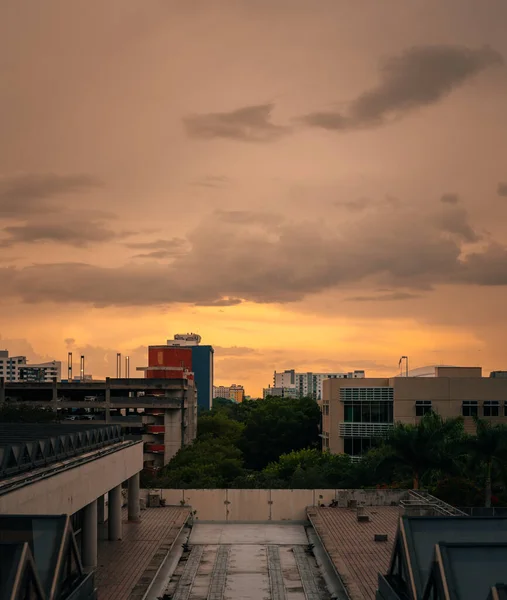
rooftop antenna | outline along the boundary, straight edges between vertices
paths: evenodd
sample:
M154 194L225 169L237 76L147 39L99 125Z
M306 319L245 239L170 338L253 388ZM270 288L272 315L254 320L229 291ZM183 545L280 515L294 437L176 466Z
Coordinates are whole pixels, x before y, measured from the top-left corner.
M83 355L81 355L80 360L80 381L83 382L84 382L85 361L85 356Z
M73 364L72 352L68 352L68 380L69 382L72 381L72 362Z
M125 373L127 380L129 377L129 373L130 369L129 368L130 358L131 357L127 356L125 358Z
M117 363L116 374L116 378L121 378L121 353L117 353Z

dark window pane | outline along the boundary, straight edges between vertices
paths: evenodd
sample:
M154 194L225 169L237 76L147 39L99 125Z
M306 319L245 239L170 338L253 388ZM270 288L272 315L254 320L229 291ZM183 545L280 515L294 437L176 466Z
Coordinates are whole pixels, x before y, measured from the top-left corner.
M353 405L353 421L356 422L361 422L361 407L360 403L357 403Z
M366 423L370 423L371 421L371 416L370 403L368 402L362 402L361 405L361 422Z
M344 452L347 454L352 455L352 438L344 438Z
M352 422L353 420L353 408L351 403L345 403L344 410L344 418L345 422Z

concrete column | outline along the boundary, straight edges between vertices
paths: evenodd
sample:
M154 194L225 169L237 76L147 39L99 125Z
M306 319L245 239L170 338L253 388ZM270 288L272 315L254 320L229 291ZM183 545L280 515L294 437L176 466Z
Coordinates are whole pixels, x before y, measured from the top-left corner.
M121 507L122 503L121 484L109 491L108 498L109 496L108 511L108 528L109 540L114 541L122 539L122 520Z
M128 521L139 521L140 515L140 474L138 473L128 479Z
M97 518L98 524L102 524L105 523L105 496L103 495L97 499Z
M97 565L97 500L95 500L84 507L83 512L82 539L82 558L83 566L87 569L94 569Z
M110 384L110 378L106 378L105 399L106 404L105 413L105 418L106 424L112 423L111 422L111 418L110 413L111 405Z

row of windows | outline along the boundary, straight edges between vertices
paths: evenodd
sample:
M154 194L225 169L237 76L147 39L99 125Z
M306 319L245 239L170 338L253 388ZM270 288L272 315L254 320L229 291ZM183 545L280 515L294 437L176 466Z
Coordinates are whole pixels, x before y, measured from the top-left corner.
M390 401L394 400L393 387L371 387L373 388L359 387L360 388L353 387L349 388L340 388L340 400L344 402L347 401L361 400L374 401Z
M349 423L393 423L393 401L362 401L364 402L344 401L344 422Z
M363 438L356 437L352 438L344 438L344 453L348 454L352 456L358 456L366 452L372 448L375 444L375 440L371 438Z

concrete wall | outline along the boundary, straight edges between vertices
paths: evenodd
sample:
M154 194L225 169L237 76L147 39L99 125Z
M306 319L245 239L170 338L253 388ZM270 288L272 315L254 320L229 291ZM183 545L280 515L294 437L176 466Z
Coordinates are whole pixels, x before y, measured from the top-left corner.
M0 514L45 514L49 515L72 514L143 469L143 448L142 443L137 443L92 461L45 478L0 496Z
M356 500L368 506L389 506L393 503L397 504L406 493L395 490L342 490L328 489L324 490L250 489L201 489L191 490L157 489L151 490L143 489L140 496L147 501L149 492L157 493L166 501L166 505L189 505L195 513L194 518L203 521L241 521L252 522L259 521L307 521L306 509L310 506L328 505L333 499L338 498L340 506L347 506L349 500Z

